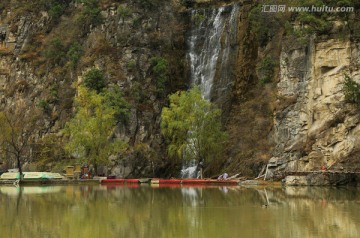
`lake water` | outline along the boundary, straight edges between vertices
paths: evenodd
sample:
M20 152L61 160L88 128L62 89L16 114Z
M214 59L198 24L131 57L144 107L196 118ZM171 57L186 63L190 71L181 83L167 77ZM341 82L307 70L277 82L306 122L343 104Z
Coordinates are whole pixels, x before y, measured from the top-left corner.
M267 188L223 187L154 187L146 185L133 187L121 186L56 186L34 187L0 187L0 237L29 238L64 237L69 238L96 237L107 238L115 237L138 238L174 238L200 238L254 237L258 238L281 237L328 237L345 238L354 237L360 237L360 190L356 188L313 188L307 187Z

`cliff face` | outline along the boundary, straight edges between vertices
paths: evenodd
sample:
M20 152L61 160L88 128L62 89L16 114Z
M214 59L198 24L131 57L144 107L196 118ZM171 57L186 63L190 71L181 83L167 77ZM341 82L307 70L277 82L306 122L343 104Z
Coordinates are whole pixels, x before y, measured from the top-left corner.
M274 122L274 137L276 144L274 152L275 157L270 160L270 165L280 165L289 171L305 171L318 170L323 165L340 168L346 166L359 151L359 142L360 130L358 109L353 105L346 103L343 89L344 75L348 75L358 82L359 78L359 66L358 62L359 54L358 44L352 42L348 39L329 39L322 41L312 41L307 47L295 49L283 49L280 58L280 79L277 84L278 98L278 103L289 101L277 110Z
M233 50L237 52L236 61L232 67L233 77L232 97L228 104L221 104L224 111L224 123L230 136L227 152L228 157L221 165L224 170L233 172L240 171L244 174L257 174L268 164L267 178L274 176L283 176L285 171L308 171L317 170L324 166L334 169L353 170L359 168L356 159L359 152L359 120L358 107L345 101L344 86L345 74L359 83L359 50L354 25L358 19L356 10L346 21L338 15L336 20L332 19L327 33L316 33L302 42L297 39L279 22L287 22L298 28L298 23L288 16L280 16L276 22L274 15L263 13L254 18L253 11L259 5L242 2L238 19L237 44L233 45ZM256 29L256 22L260 22Z
M55 141L60 145L62 136L59 132L73 115L73 99L75 92L74 84L81 83L83 75L91 68L95 67L105 73L106 84L118 87L130 105L130 114L125 122L119 125L115 135L129 142L130 148L116 158L112 158L109 173L121 176L136 175L141 173L151 175L156 168L150 166L150 160L161 164L161 159L164 158L162 141L159 128L161 108L166 102L166 94L183 87L185 51L183 24L178 5L175 1L163 3L140 1L124 1L120 3L113 1L98 1L98 5L93 7L94 12L99 11L99 22L88 20L87 5L69 1L62 1L63 9L59 17L52 13L54 6L40 5L35 0L24 3L20 1L5 1L1 7L0 28L1 32L0 53L0 109L16 115L19 111L26 117L36 113L38 117L32 140L35 144L41 146L44 139L51 134L56 137ZM166 88L161 93L156 86L158 79L152 69L156 58L164 59L167 63L165 82ZM38 151L35 147L26 153L27 162L37 162ZM52 167L60 161L54 158L54 162L50 159L46 166ZM76 61L72 58L74 50L77 55ZM25 170L30 169L25 164ZM10 167L12 162L8 161Z
M60 132L64 125L73 115L74 85L82 82L83 75L91 68L96 67L105 73L107 84L118 87L130 105L129 118L118 126L115 134L130 143L126 152L111 158L109 173L119 176L177 176L176 172L181 170L166 161L165 145L159 130L161 109L167 102L166 96L174 91L189 88L191 69L188 58L189 50L189 38L194 16L201 20L208 15L223 17L222 34L219 38L218 60L214 65L214 80L210 99L223 109L223 124L229 135L226 158L210 165L207 171L210 175L225 171L232 173L241 172L245 175L256 175L269 162L268 176L280 175L285 171L307 171L317 169L324 165L340 168L356 168L356 157L359 152L360 115L355 105L346 103L343 91L344 73L360 82L360 47L351 37L351 32L335 33L328 36L314 36L304 44L293 44L286 35L284 27L275 27L261 41L255 33L252 11L257 5L248 1L210 1L206 0L186 1L99 1L98 7L102 20L98 22L83 21L87 6L73 1L62 1L64 5L60 15L53 14L54 9L47 5L36 8L15 0L2 2L0 24L0 111L21 111L25 119L35 113L39 115L33 135L34 147L27 152L28 162L38 160L38 148L50 134L60 146L62 136ZM164 86L159 88L159 78L153 70L155 59L164 58L167 62ZM62 157L45 162L51 169ZM79 55L76 61L72 58L74 49ZM265 18L263 24L277 24ZM208 26L212 26L210 19L204 20ZM222 11L208 9L222 7ZM205 32L200 27L198 32ZM199 47L204 43L198 42Z

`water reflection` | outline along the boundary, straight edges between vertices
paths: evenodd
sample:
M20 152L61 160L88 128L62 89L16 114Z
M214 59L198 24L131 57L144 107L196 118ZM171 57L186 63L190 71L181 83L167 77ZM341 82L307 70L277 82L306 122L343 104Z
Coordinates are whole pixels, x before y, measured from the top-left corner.
M61 192L61 187L48 186L30 187L9 186L8 186L3 186L5 187L0 187L0 193L3 194L11 196L18 196L20 193L25 194L37 194L52 193L56 193Z
M161 187L139 186L135 187L119 186L50 186L46 187L0 187L0 223L1 237L154 237L291 237L360 237L360 215L357 211L360 205L360 194L357 188L266 188L218 187Z

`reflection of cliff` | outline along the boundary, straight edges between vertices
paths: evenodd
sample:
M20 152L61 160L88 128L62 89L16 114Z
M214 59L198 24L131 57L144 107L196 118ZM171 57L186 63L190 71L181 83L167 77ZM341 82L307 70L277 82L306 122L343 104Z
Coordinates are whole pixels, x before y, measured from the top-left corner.
M359 197L359 189L344 189L300 187L285 187L282 192L269 189L260 190L259 193L266 193L269 198L269 204L268 209L273 210L275 220L270 222L277 230L278 237L358 237L360 230L358 226L356 211L358 208ZM277 224L280 220L287 228L283 229ZM287 221L282 221L278 217L283 216Z
M209 238L228 237L262 237L265 233L267 237L359 237L360 229L357 225L360 217L358 213L360 197L358 189L304 188L274 188L256 189L237 187L228 187L227 193L217 187L211 188L153 188L146 186L138 188L86 186L71 187L60 187L61 193L33 194L22 194L19 200L16 196L0 195L0 220L2 236L7 237L117 237L205 237ZM268 200L269 205L266 209L262 207Z

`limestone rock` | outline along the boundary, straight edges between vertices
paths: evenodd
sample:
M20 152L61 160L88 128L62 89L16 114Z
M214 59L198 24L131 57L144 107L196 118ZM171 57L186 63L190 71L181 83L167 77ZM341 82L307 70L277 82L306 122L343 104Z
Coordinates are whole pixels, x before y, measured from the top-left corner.
M351 44L349 40L328 39L320 42L311 41L307 47L293 50L283 49L280 59L280 80L277 85L278 89L279 100L295 95L297 99L289 108L277 108L275 120L275 136L276 146L273 156L288 162L282 171L310 171L319 169L324 164L330 166L345 159L350 155L360 150L360 146L357 142L359 123L359 117L355 107L346 103L342 89L342 84L344 80L344 74L348 74L352 77L356 78L359 72L355 71L349 74L349 68L358 65L358 45ZM316 180L321 178L317 177L309 183L318 184ZM268 163L271 168L274 163L272 158ZM276 174L273 168L272 175ZM298 178L288 178L293 180Z

